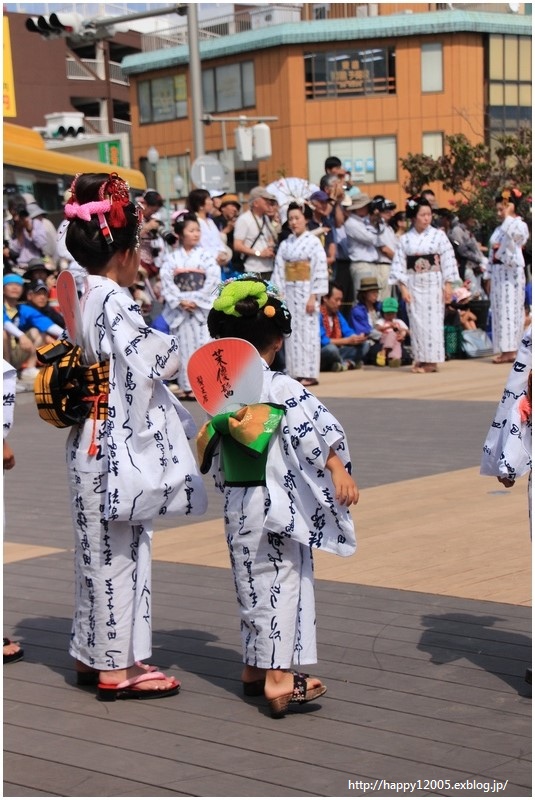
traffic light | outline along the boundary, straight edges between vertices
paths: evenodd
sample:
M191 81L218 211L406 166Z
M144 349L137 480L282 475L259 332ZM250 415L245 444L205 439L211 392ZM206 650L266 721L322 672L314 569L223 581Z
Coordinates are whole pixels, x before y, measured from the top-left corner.
M75 137L85 132L85 124L83 112L57 112L45 114L46 130L47 138L62 139L66 137Z
M65 38L81 36L84 30L84 23L83 18L80 14L74 13L67 13L59 15L54 12L47 17L43 16L33 17L26 18L26 30L37 33L46 38Z

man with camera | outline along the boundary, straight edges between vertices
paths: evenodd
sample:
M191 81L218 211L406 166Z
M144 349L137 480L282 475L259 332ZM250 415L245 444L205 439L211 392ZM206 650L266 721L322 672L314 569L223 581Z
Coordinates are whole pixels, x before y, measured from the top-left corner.
M234 252L242 256L243 271L260 273L263 279L270 280L273 270L276 241L276 236L268 214L271 205L277 204L276 198L263 186L258 186L251 189L249 196L249 210L239 215L234 228Z
M9 249L16 262L18 269L25 268L32 258L42 257L47 245L47 232L43 220L30 214L23 198L19 195L14 195L8 202L8 210L11 216L7 224Z
M376 229L381 237L382 245L378 247L378 261L376 265L376 275L380 287L379 300L381 301L390 295L391 291L388 285L388 280L392 261L398 240L394 231L389 223L397 206L394 202L389 200L381 195L374 196L370 205L370 222Z
M143 209L143 221L140 236L141 244L140 248L141 260L141 265L146 271L150 279L157 276L159 272L159 256L164 254L165 250L165 244L160 234L162 223L157 215L164 204L163 197L156 191L150 189L145 192L140 202Z
M355 301L360 289L361 279L372 276L379 281L378 272L379 248L383 246L383 242L380 233L371 221L371 212L372 200L367 194L362 193L354 198L350 206L343 209L347 216L345 226L350 263L350 269Z

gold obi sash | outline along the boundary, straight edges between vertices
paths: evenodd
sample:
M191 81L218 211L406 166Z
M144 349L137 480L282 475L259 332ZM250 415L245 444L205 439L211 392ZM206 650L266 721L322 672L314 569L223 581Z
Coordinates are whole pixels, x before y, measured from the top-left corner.
M310 261L285 261L285 280L289 282L306 281L310 280Z

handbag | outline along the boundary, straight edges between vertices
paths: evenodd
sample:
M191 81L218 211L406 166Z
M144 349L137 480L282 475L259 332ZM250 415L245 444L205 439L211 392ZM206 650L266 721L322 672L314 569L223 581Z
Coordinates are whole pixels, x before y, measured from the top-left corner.
M493 351L492 343L487 333L479 328L474 330L463 330L461 336L461 347L467 357L472 358L483 357L492 355Z

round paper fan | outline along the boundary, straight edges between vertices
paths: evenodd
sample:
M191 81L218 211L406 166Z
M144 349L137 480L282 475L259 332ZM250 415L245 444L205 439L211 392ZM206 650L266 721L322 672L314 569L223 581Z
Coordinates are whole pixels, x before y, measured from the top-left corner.
M229 337L212 341L204 345L192 354L189 360L187 370L191 388L200 405L212 416L219 413L235 411L245 405L258 402L262 392L264 366L255 347L243 339Z

